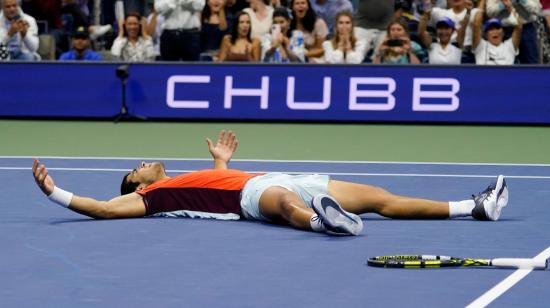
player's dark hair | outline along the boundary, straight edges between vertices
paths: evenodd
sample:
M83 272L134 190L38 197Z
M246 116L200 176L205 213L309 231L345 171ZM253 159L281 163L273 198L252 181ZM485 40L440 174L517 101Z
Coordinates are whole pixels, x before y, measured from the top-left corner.
M129 194L135 192L139 184L140 183L135 182L132 182L127 179L130 174L130 172L123 177L123 179L120 188L121 195L124 195Z

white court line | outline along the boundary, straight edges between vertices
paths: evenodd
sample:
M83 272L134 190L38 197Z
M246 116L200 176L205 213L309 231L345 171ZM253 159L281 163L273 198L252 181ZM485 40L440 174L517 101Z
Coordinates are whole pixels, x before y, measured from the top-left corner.
M298 163L320 163L351 164L384 164L407 165L461 165L484 166L522 166L545 167L550 167L550 164L533 164L511 163L469 163L447 162L410 162L388 161L353 161L331 160L284 160L262 159L232 159L232 161L243 162L265 162ZM38 156L0 156L0 159L32 159L36 158L45 159L76 160L136 160L155 161L159 160L170 161L211 161L211 158L172 158L150 157L103 157L73 156Z
M513 273L494 287L472 302L465 308L470 308L485 307L488 305L529 274L533 269L518 269ZM550 258L550 247L549 247L535 257L535 259L540 259L545 260Z
M458 174L431 174L409 173L356 173L334 172L297 171L284 171L248 170L245 172L254 173L260 173L279 172L289 174L322 174L344 176L365 176L398 177L440 177L463 178L494 178L496 175L480 175ZM85 171L108 172L128 172L132 169L101 168L65 168L61 167L59 168L53 167L55 168L47 168L48 170L55 171ZM524 179L550 179L550 176L536 176L514 175L506 175L505 178ZM0 167L0 170L31 170L31 167ZM198 171L196 170L189 170L167 169L166 173L184 173Z

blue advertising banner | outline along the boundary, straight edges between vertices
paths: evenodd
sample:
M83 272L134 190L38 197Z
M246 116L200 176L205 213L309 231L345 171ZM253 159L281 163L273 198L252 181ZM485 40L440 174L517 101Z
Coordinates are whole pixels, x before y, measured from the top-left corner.
M364 122L416 122L550 124L550 68L527 66L493 67L481 66L409 66L329 65L197 64L152 63L148 64L130 64L127 92L129 114L154 119L246 120ZM114 73L118 64L68 64L62 63L20 64L1 64L0 85L0 116L112 117L120 111L121 99L121 85Z
M113 117L119 113L121 106L121 83L115 75L117 64L65 63L0 63L0 116L19 117L87 117L96 118Z

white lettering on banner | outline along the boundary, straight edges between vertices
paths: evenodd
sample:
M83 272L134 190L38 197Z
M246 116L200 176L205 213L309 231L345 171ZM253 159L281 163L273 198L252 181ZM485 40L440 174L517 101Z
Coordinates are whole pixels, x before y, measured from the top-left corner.
M224 109L232 109L232 96L260 96L260 109L268 109L269 80L269 77L265 76L262 76L261 81L261 89L237 89L233 88L233 76L226 76L225 81Z
M359 110L366 111L364 110L377 111L387 111L392 110L395 106L396 97L392 95L396 88L396 83L393 78L379 77L368 77L363 78L359 77L350 77L349 104L349 110ZM381 98L386 98L386 103L359 103L357 100L358 97ZM358 84L365 85L387 85L387 90L358 90Z
M395 108L397 99L394 95L397 85L395 80L390 77L350 77L349 82L349 94L348 111L390 111ZM412 101L412 110L419 112L433 111L438 112L453 112L459 108L460 100L457 95L460 90L460 83L457 79L449 78L413 78ZM176 85L181 83L194 84L210 84L212 76L207 75L177 75L169 77L167 84L167 93L166 104L172 108L207 109L211 107L208 100L176 100L175 95ZM224 103L224 109L232 109L233 97L239 96L260 97L260 109L265 110L269 108L269 98L270 76L261 76L261 88L233 88L233 76L225 76ZM323 77L322 102L295 102L296 81L294 76L287 76L287 109L294 110L327 110L331 104L331 91L332 77ZM359 85L375 85L385 87L381 90L360 90ZM422 86L446 86L452 88L449 90L422 90ZM358 98L378 98L382 102L359 102ZM427 98L445 100L441 103L427 103Z
M414 78L413 83L413 111L434 111L451 112L456 111L459 107L459 99L456 95L460 90L460 84L458 80L451 78ZM425 91L421 90L421 86L426 86L428 85L451 86L451 91ZM422 98L450 99L450 104L434 104L422 103Z
M175 87L177 83L210 83L211 77L207 75L176 75L170 77L167 82L167 97L166 101L168 106L172 108L190 108L205 109L209 108L209 101L191 100L175 100Z
M323 102L295 102L295 77L290 75L287 79L287 105L289 109L294 110L325 110L329 108L331 100L331 77L324 77L323 82Z

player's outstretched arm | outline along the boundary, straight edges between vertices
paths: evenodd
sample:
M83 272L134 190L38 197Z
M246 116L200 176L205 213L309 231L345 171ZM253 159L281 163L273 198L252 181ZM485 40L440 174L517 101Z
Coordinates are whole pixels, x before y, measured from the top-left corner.
M236 138L236 134L230 131L221 130L218 136L218 138L215 144L208 138L206 138L206 143L207 141L209 151L214 160L214 169L227 169L227 165L231 159L236 150L238 145L238 141Z
M80 197L56 187L53 179L49 174L47 168L35 158L33 165L32 170L35 181L38 186L47 197L52 201L64 207L79 213L93 218L102 219L141 217L145 216L145 206L142 197L136 193L126 195L117 197L109 201L100 201L90 198Z

